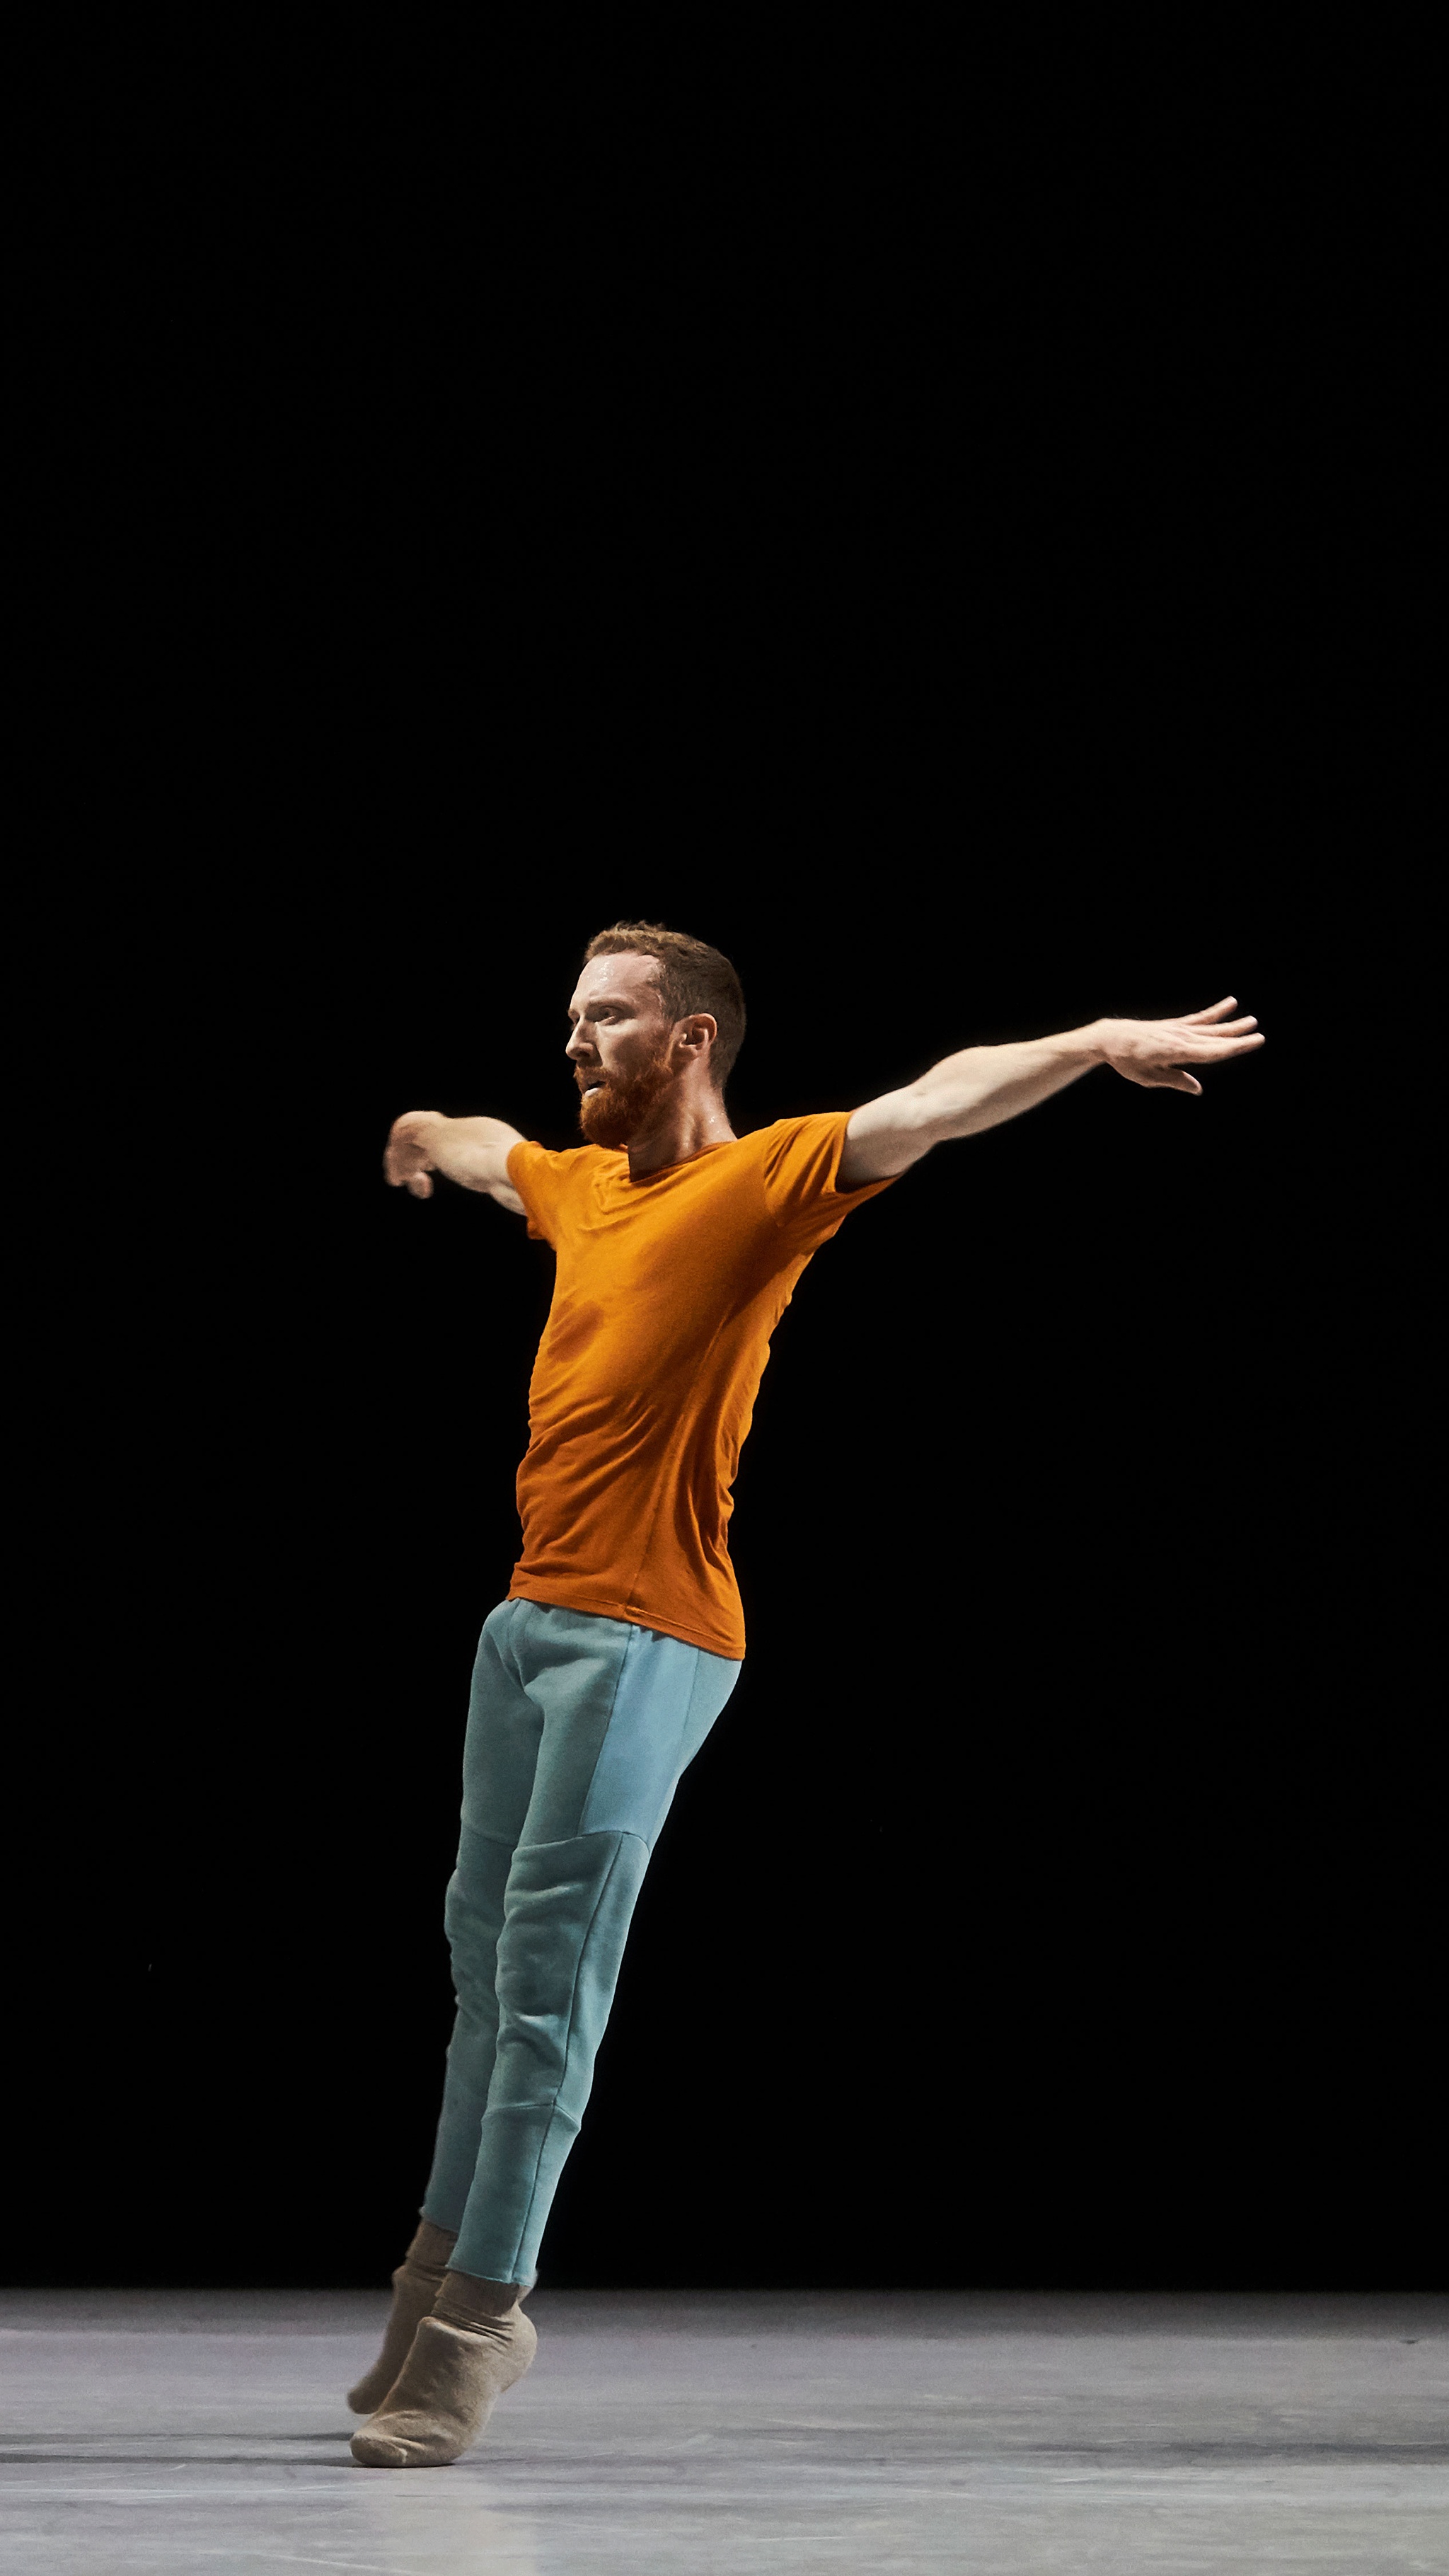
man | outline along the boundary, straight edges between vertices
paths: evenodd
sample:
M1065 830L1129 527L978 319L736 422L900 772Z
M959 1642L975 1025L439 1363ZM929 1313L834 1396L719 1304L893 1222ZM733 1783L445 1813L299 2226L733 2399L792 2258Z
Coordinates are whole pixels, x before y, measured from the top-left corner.
M773 1329L804 1266L854 1205L886 1187L936 1145L1002 1123L1105 1063L1135 1083L1198 1093L1195 1071L1264 1043L1231 998L1182 1020L1110 1021L1034 1042L968 1049L858 1110L794 1119L737 1138L723 1092L746 1023L738 977L717 949L654 924L626 922L592 940L568 1012L583 1148L549 1153L500 1120L411 1112L394 1124L384 1161L388 1181L426 1199L438 1172L515 1210L557 1253L556 1285L530 1388L530 1440L517 1485L524 1544L506 1600L485 1621L472 1685L459 1855L446 1904L458 2006L431 2175L377 2363L348 2401L371 2419L351 2445L364 2465L407 2467L451 2461L475 2438L495 2398L528 2368L537 2338L522 2311L555 2185L580 2123L638 1889L679 1778L730 1695L745 1645L727 1538L731 1488Z

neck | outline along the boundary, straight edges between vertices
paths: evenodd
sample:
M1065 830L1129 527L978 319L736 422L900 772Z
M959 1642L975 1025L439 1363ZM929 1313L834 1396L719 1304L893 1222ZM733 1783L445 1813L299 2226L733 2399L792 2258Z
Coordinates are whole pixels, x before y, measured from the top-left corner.
M631 1180L693 1158L716 1145L736 1140L721 1096L712 1089L697 1093L691 1090L687 1095L676 1091L665 1096L627 1146Z

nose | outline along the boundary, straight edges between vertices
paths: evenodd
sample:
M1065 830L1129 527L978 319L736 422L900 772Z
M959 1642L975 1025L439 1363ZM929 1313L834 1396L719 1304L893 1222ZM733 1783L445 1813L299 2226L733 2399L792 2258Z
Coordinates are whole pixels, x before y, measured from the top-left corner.
M585 1024L581 1021L574 1026L566 1045L566 1056L577 1063L586 1060L595 1053L591 1040L585 1035Z

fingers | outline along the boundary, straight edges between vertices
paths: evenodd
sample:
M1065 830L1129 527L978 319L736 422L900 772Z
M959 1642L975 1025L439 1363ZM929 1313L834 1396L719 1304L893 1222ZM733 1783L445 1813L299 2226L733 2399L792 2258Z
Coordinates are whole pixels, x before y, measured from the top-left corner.
M394 1188L405 1187L412 1196L425 1200L433 1195L433 1184L428 1175L429 1167L417 1159L416 1148L405 1144L401 1146L390 1145L383 1156L384 1178Z
M1195 1061L1216 1061L1261 1045L1266 1041L1252 1018L1246 1018L1238 1022L1208 1027L1184 1022L1161 1024L1160 1041L1163 1053Z
M1232 1019L1226 1018L1228 1013L1236 1010L1236 997L1230 995L1217 1004L1165 1024L1170 1027L1213 1038L1240 1037L1257 1029L1258 1025L1255 1014L1242 1014Z
M1184 1019L1160 1024L1166 1032L1178 1032L1190 1036L1194 1042L1213 1042L1242 1035L1256 1029L1258 1025L1255 1015L1243 1015L1232 1021L1209 1021L1203 1014Z
M1178 1080L1178 1087L1199 1087L1187 1069L1189 1065L1204 1067L1223 1064L1266 1043L1260 1035L1218 1043L1200 1041L1187 1048L1172 1047L1170 1054L1163 1050L1168 1061L1152 1066L1152 1080Z

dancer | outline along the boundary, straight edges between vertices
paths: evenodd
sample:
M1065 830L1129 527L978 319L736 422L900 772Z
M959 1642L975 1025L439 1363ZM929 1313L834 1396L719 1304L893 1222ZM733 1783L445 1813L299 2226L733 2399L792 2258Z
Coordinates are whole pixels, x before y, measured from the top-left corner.
M378 2359L348 2402L370 2418L351 2446L367 2466L418 2467L451 2461L475 2439L496 2397L527 2370L537 2339L523 2311L552 2197L584 2110L638 1889L679 1779L731 1695L745 1645L727 1537L732 1485L773 1330L805 1265L855 1205L881 1192L933 1147L1013 1118L1103 1064L1143 1086L1199 1092L1195 1069L1245 1054L1264 1042L1232 997L1180 1020L1109 1020L1032 1042L968 1048L856 1111L797 1117L736 1137L723 1093L746 1024L739 978L719 950L653 923L623 922L591 941L568 1011L583 1146L549 1152L499 1119L409 1112L392 1127L385 1178L426 1200L437 1172L514 1210L557 1254L555 1291L531 1380L529 1445L517 1478L523 1545L507 1597L485 1620L473 1676L458 1858L445 1903L458 2005L432 2170Z

